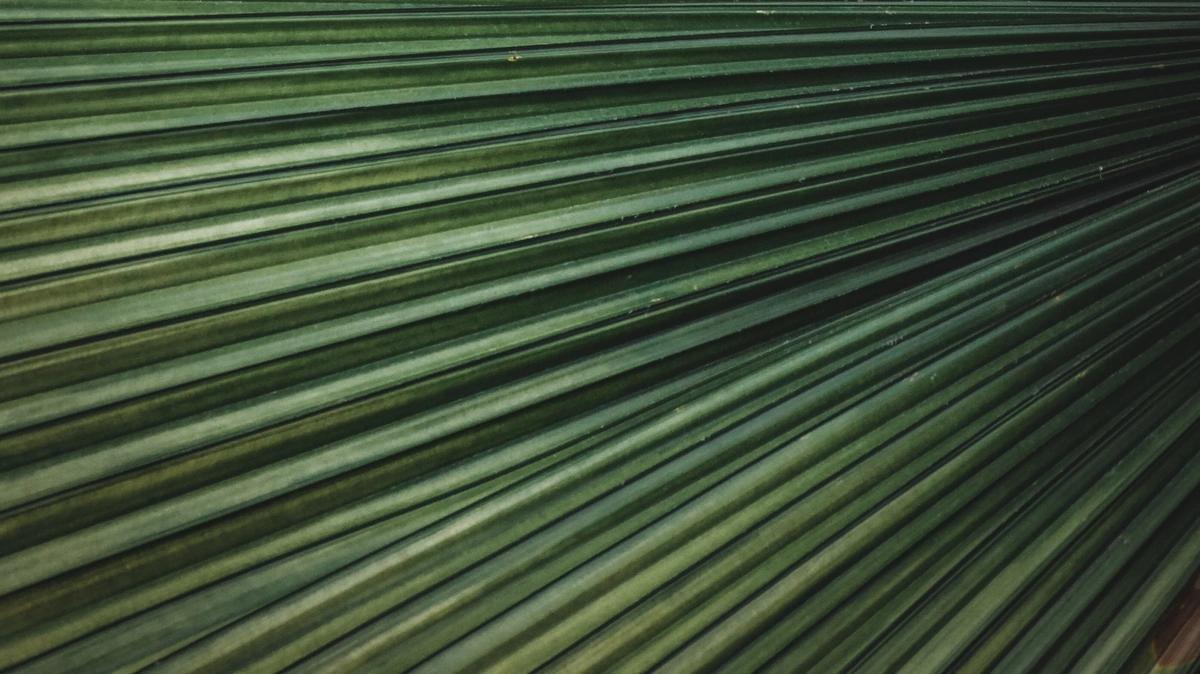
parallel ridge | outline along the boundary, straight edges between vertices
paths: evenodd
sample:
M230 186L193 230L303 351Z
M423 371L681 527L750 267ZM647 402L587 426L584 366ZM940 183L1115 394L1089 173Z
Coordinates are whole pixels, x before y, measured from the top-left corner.
M28 0L0 5L0 670L26 672L524 671L1111 672L1142 662L1143 639L1200 562L1200 2L520 3L437 4L373 1Z

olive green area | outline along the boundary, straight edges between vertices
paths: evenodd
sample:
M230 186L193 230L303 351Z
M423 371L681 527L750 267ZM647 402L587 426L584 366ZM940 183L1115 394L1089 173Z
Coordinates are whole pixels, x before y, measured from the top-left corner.
M502 672L1147 673L1147 636L1200 562L1200 1L724 2L149 0L24 0L0 3L0 672Z

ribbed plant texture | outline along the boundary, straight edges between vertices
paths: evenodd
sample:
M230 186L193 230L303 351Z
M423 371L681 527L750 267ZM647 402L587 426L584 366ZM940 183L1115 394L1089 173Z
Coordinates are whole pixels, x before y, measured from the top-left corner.
M1193 593L1200 559L1200 1L764 2L8 0L0 4L0 670L27 673L504 672L1123 673L1200 671L1200 611Z

